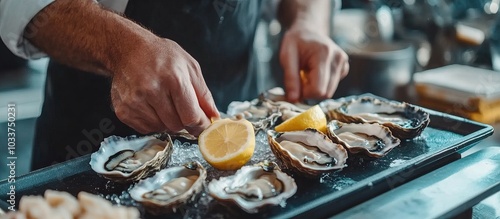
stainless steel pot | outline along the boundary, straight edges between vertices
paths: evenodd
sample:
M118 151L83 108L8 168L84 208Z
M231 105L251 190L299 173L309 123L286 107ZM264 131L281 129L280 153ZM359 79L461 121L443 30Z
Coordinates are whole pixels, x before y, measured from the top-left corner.
M370 93L391 99L401 99L400 92L405 90L407 86L411 81L414 70L415 62L415 53L412 45L408 42L369 42L369 43L357 45L344 45L343 47L349 56L350 64L350 70L349 74L345 79L341 81L334 97L338 97L356 94L366 93Z

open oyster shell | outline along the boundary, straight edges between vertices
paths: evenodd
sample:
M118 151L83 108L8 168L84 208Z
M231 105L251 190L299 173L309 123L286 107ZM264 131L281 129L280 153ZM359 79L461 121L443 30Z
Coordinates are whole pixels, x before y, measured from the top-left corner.
M268 136L268 140L271 149L277 158L289 169L297 172L302 175L313 177L320 175L322 173L345 168L348 155L346 149L339 144L333 142L324 134L314 129L307 129L303 131L278 132L271 130L267 132Z
M173 144L168 134L164 141L151 136L140 137L132 136L123 138L116 136L111 136L103 140L98 151L94 152L91 156L90 165L95 172L110 180L121 182L135 181L144 178L165 167L170 157L173 150Z
M281 171L276 163L262 162L253 166L244 166L233 175L212 180L208 185L208 191L210 195L222 203L231 204L235 204L248 213L257 213L262 207L267 206L279 205L287 199L294 195L297 189L297 186L294 179Z
M279 87L276 87L261 93L258 98L251 101L243 101L245 102L235 101L231 102L228 107L227 114L231 117L237 119L245 118L254 125L254 129L257 131L266 129L274 125L279 118L284 121L309 109L312 106L300 103L290 103L285 100L285 93L283 89Z
M154 176L142 180L135 184L129 192L132 198L142 204L148 212L156 215L174 212L187 203L196 199L196 197L203 189L207 173L201 164L197 162L186 163L184 166L171 167L157 172Z
M266 129L274 125L278 118L280 118L282 114L270 104L268 100L262 99L253 99L255 100L242 102L238 101L234 101L229 104L227 113L230 118L237 119L245 119L252 123L257 134L257 131Z
M159 139L163 139L167 138L164 136L169 136L173 141L178 140L178 139L182 141L197 141L198 139L198 137L193 135L186 130L187 129L183 129L175 133L166 132L158 133L154 134L153 136Z
M328 121L336 119L335 118L334 114L333 116L334 110L335 110L342 106L346 102L344 98L339 98L341 99L327 99L322 101L318 104L325 114L326 114L327 118Z
M275 111L279 111L281 114L281 119L284 121L290 118L303 112L312 107L312 106L300 102L294 103L287 102L284 89L280 87L276 87L263 92L259 97L259 98L267 108L273 109Z
M411 139L420 135L422 131L426 128L430 121L429 114L419 107L406 103L401 103L393 101L387 101L372 97L362 97L349 100L341 106L328 112L328 117L342 122L353 123L379 123L389 128L394 136L401 139Z
M332 140L334 142L342 144L348 151L354 154L359 153L363 153L371 157L379 158L384 156L392 149L400 144L400 140L392 135L391 131L386 127L377 123L343 123L332 119L327 126L327 134Z

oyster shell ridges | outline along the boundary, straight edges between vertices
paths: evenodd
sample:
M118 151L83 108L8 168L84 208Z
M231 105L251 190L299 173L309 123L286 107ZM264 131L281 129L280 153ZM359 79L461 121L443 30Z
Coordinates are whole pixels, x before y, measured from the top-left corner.
M247 213L256 213L265 206L272 206L280 204L295 194L297 189L297 186L294 179L281 171L276 163L272 163L273 167L265 166L266 164L261 163L253 166L245 166L238 170L234 175L212 180L208 185L208 194L223 204L234 204L238 206ZM238 188L245 187L250 182L261 176L272 174L282 183L281 193L272 195L270 196L262 197L262 199L246 197L237 192L233 192Z
M158 172L153 176L140 181L133 186L129 192L132 198L143 205L149 213L156 215L165 214L175 212L186 204L195 200L197 195L199 195L205 186L205 182L207 175L206 169L198 162L191 162L181 166L171 167ZM144 195L162 187L164 184L181 177L188 177L190 176L197 176L197 178L188 190L183 193L173 197L168 200L158 200L145 197Z
M169 136L167 136L166 140L162 141L152 136L137 137L137 136L122 137L116 136L111 136L103 140L98 151L94 152L91 156L90 164L93 170L105 178L113 181L124 182L136 181L149 176L165 167L173 151L173 143ZM105 165L112 156L125 150L130 150L137 151L149 144L159 144L164 145L164 149L156 153L156 155L150 160L142 164L136 169L130 172L123 172L116 170L106 170Z
M277 132L273 130L269 130L267 133L270 147L275 156L286 166L286 168L308 177L316 177L323 173L339 170L345 167L348 156L348 154L345 148L339 144L335 143L326 135L314 129L307 129L303 131L283 132ZM318 148L319 152L324 153L336 160L334 165L319 167L307 164L308 160L304 161L302 158L298 158L286 149L276 140L285 134L300 134L309 135L308 137L301 140L302 141L315 141L318 145L310 145Z
M394 136L403 140L412 139L420 135L423 130L427 127L430 122L429 113L425 111L421 108L408 103L401 103L393 101L387 101L372 97L361 97L359 98L355 98L342 104L339 108L334 109L327 112L328 118L338 120L347 123L379 123L389 128ZM371 120L368 120L357 115L350 115L349 108L354 104L370 104L374 107L378 107L383 106L387 108L390 108L394 111L388 113L397 113L407 118L407 122L403 125L391 122L387 122ZM377 114L382 112L365 112L368 113L373 113Z
M393 136L389 128L377 123L343 123L336 120L331 120L327 125L328 135L333 141L342 145L352 154L363 153L371 157L378 158L385 156L388 153L395 147L400 145L401 140ZM374 150L371 150L366 147L359 145L353 145L346 141L341 137L337 135L337 131L342 129L350 129L345 132L350 132L356 135L362 134L358 137L362 138L363 134L364 135L369 138L378 139L377 144L383 144L374 146L381 147ZM361 143L370 143L369 139Z
M286 101L285 92L281 87L275 87L260 94L259 97L250 101L234 101L229 104L227 112L227 115L234 119L239 119L243 118L249 120L253 125L256 133L261 130L265 130L273 126L279 118L285 120L305 111L311 107L310 105L299 103L294 104Z

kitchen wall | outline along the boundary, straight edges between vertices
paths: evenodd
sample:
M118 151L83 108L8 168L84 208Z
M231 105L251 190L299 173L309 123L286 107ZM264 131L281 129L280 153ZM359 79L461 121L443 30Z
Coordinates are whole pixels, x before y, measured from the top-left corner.
M39 115L43 98L43 89L45 78L48 59L39 59L41 60L31 61L20 67L13 68L6 70L0 70L0 126L2 130L0 137L1 146L0 151L0 180L6 179L10 175L10 170L7 164L11 161L15 161L15 174L19 176L29 172L30 162L32 156L31 152L33 143L34 128L36 119ZM6 136L8 118L7 113L7 108L10 103L15 103L15 155L13 156L18 158L14 160L8 160L7 135ZM5 62L5 56L0 56L0 62Z

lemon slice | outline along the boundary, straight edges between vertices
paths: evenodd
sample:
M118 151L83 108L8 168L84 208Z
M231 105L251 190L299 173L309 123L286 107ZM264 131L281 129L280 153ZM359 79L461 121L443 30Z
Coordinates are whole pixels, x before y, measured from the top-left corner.
M252 156L255 148L255 135L253 127L249 121L243 119L241 120L221 119L215 121L205 130L201 133L198 139L198 142L201 153L205 160L214 167L220 170L234 170L238 169L248 162Z
M327 121L326 116L322 110L319 105L315 105L307 110L287 120L275 127L275 130L279 132L292 131L299 131L304 130L308 128L313 128L318 130L326 134L327 128Z

